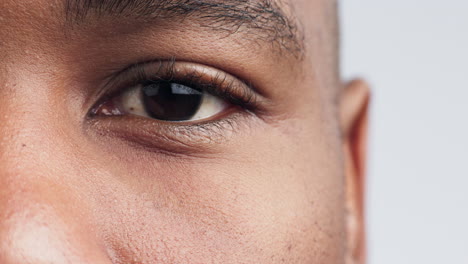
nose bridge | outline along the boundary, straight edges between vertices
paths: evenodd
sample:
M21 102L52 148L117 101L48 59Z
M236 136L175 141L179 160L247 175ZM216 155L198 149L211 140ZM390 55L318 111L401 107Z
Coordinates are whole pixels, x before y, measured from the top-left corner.
M74 132L67 115L60 110L67 103L62 95L67 92L63 88L61 93L57 88L63 79L58 73L60 57L56 51L61 49L49 44L56 43L58 28L53 16L45 15L53 5L44 5L39 1L20 1L0 0L0 80L0 264L25 263L111 263L101 242L99 235L99 226L95 225L91 199L87 199L86 189L91 190L90 183L85 188L80 176L87 174L78 166L86 161L85 157L75 153L80 133Z
M42 159L48 158L48 147L50 144L50 135L54 128L50 126L47 118L39 102L46 99L38 92L34 94L26 92L20 86L20 82L14 81L4 78L4 82L3 89L0 89L0 180L8 175L7 171L11 169L16 170L20 169L33 168L37 169ZM33 87L29 86L29 89L38 91L37 87Z
M58 89L65 87L62 83L64 78L59 73L59 66L54 66L49 62L39 59L32 62L27 61L28 56L12 57L7 56L5 61L0 64L0 170L3 163L14 161L15 158L27 155L35 157L28 161L35 164L45 158L52 153L52 147L59 148L62 143L57 135L63 132L70 120L69 112L66 89Z

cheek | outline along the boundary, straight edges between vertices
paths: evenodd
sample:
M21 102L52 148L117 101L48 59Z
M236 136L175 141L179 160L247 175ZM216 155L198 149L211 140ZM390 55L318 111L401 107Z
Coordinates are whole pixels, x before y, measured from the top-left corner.
M301 136L289 137L277 129L255 134L263 136L246 138L227 145L224 154L216 157L169 159L151 163L151 158L141 158L140 162L133 162L131 166L126 163L113 163L115 170L109 177L108 192L99 203L103 230L114 255L129 261L137 260L143 263L205 263L209 261L231 263L338 263L342 256L343 226L342 193L343 189L340 172L336 165L336 155L331 151L330 142L316 141L307 136L308 141L302 140Z

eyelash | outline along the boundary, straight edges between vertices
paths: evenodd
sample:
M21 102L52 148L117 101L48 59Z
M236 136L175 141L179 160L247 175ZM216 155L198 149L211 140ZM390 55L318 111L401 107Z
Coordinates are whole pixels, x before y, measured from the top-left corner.
M204 91L248 112L254 113L261 110L256 95L252 86L226 73L223 73L218 70L210 69L207 71L215 71L217 74L206 74L206 69L211 67L203 66L191 63L179 63L174 60L168 61L157 60L153 61L135 64L119 72L115 76L111 76L105 86L104 93L101 97L102 99L93 107L89 113L88 117L95 117L97 113L96 110L104 103L123 94L126 90L149 81L163 81L174 82ZM147 68L158 68L153 72ZM203 70L192 69L188 70L187 68L200 68ZM194 125L200 125L200 121L199 123Z

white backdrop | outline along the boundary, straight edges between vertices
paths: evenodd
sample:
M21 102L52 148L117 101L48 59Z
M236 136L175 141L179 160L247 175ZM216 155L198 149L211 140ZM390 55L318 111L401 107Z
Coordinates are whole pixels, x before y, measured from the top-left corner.
M345 80L357 76L365 77L373 87L373 97L368 193L369 264L468 264L468 0L341 0L343 55L342 69Z

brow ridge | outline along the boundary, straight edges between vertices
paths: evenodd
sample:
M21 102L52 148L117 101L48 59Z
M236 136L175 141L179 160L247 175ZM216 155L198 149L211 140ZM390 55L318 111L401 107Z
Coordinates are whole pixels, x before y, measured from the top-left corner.
M76 25L85 21L91 16L100 17L106 16L119 17L127 17L147 20L152 19L195 19L199 21L201 26L210 28L217 31L225 31L229 34L244 33L258 40L267 42L279 47L281 51L286 51L300 57L304 51L303 34L295 20L291 15L287 15L276 0L65 0L66 20Z

